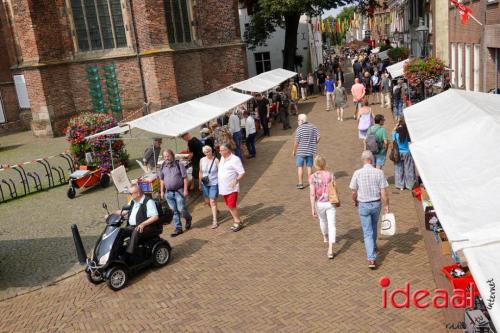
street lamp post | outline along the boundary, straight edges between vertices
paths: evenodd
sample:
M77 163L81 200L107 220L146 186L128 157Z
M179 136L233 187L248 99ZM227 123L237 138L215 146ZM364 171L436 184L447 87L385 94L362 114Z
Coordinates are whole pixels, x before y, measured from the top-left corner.
M419 35L421 42L421 57L424 58L427 56L426 51L427 39L427 35L429 30L427 26L424 23L424 19L420 17L419 21L419 25L416 29L416 30Z

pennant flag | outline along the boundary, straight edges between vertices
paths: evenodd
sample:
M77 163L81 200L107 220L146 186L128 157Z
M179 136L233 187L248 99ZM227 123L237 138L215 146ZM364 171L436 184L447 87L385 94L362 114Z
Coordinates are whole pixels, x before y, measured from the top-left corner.
M335 28L335 32L337 32L338 33L340 29L339 22L340 21L336 21Z
M451 0L451 3L457 8L461 18L461 23L463 24L467 24L469 16L470 15L472 14L472 10L468 7L460 3L455 0Z
M332 33L331 24L332 23L328 22L327 27L327 29L329 33Z
M323 20L321 23L321 32L325 32L325 23Z

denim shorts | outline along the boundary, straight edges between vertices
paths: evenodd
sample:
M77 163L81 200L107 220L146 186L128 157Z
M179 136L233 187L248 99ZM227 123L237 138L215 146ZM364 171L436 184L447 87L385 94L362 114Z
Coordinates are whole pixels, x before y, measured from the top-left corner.
M386 159L386 154L375 154L374 157L374 162L375 166L384 166Z
M302 167L305 162L307 167L312 167L313 165L313 156L311 155L303 156L305 155L297 155L295 160L296 162L296 166L298 167Z
M216 199L218 196L218 185L211 185L207 186L203 184L202 183L202 188L203 196L206 198L212 199Z

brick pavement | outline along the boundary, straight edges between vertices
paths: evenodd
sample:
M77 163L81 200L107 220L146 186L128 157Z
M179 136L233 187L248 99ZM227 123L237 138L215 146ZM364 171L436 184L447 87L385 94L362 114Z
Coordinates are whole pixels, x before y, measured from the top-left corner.
M222 208L226 218L220 228L214 231L209 228L211 222L210 211L199 203L194 209L194 229L170 241L174 247L172 264L158 270L149 270L135 278L127 288L117 293L111 291L104 285L92 286L82 273L43 289L0 303L1 318L0 331L33 332L116 331L235 332L444 332L443 315L436 309L381 309L381 294L378 279L383 275L390 276L393 287L402 287L407 280L415 288L435 288L421 236L417 228L417 220L410 192L391 191L392 208L398 218L398 233L391 238L379 241L381 267L374 271L368 270L356 211L349 203L348 183L354 170L360 166L359 157L361 144L358 140L354 121L337 122L335 114L324 111L324 99L315 98L302 105L302 110L310 113L310 120L320 128L322 135L320 150L336 173L344 205L338 210L337 219L338 242L335 247L336 259L328 261L317 221L310 216L307 190L295 190L295 172L291 155L291 131L283 131L277 127L272 130L272 136L258 144L257 158L246 163L248 174L243 181L241 207L247 227L237 234L228 231L231 222ZM392 166L388 165L385 170L392 181Z

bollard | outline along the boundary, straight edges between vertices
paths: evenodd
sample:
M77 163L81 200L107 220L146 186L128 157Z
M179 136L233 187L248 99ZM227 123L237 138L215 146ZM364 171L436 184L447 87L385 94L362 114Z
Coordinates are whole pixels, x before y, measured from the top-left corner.
M75 245L78 259L80 264L86 264L87 259L87 255L81 239L80 234L76 225L77 224L72 224L71 227L73 238Z

